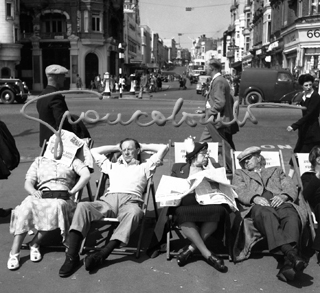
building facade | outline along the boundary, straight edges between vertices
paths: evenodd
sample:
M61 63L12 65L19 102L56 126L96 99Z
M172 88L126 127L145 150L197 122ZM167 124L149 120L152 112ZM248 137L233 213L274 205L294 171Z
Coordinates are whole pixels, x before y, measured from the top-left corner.
M60 64L69 70L65 84L65 89L76 88L76 74L81 77L85 87L89 88L91 80L98 74L103 75L105 71L115 75L118 71L118 44L123 41L123 0L58 0L54 1L42 0L22 0L13 2L20 3L20 25L17 32L18 42L21 47L20 53L21 61L16 67L16 72L19 78L23 79L31 89L41 91L46 85L45 68L51 64Z
M0 78L7 78L12 77L16 78L20 77L16 71L16 66L20 64L21 56L20 51L22 46L19 43L19 21L20 9L19 0L8 0L4 1L0 1L0 24L1 30L0 34L1 38L0 43Z

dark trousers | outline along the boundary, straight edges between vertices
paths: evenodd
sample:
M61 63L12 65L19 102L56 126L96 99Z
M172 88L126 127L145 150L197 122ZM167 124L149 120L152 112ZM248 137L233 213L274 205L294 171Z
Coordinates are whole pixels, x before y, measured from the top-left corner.
M251 210L251 217L255 226L261 234L267 238L268 247L269 251L279 248L285 244L294 244L298 243L300 234L301 226L301 222L298 213L292 205L288 203L283 203L280 207L276 208L258 205L254 205Z

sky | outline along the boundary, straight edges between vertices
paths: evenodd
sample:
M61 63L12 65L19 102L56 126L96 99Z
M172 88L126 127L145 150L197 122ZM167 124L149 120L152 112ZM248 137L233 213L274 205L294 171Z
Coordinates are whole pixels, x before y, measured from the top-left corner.
M231 22L230 13L230 7L233 0L139 0L140 16L140 25L146 25L154 32L159 34L160 38L174 38L178 44L180 40L181 47L190 49L192 45L192 41L201 35L205 34L207 37L220 38L223 36L223 32L227 29ZM191 7L192 11L186 11L186 7ZM180 32L181 36L178 35Z

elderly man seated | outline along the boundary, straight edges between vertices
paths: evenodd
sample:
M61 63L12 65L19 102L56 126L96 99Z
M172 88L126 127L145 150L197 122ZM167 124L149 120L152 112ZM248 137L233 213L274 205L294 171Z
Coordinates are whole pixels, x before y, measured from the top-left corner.
M90 255L85 260L85 270L90 271L102 263L110 254L113 250L121 244L126 245L128 244L130 236L136 229L142 216L142 212L140 207L143 202L142 195L148 180L154 173L157 167L168 150L168 146L163 144L140 144L134 139L128 138L121 141L118 145L104 146L98 147L91 150L93 157L104 173L108 174L110 178L110 185L107 193L100 198L100 200L93 202L80 202L77 206L69 232L69 247L66 253L66 259L59 272L59 277L68 277L76 270L79 264L79 252L83 238L87 235L92 221L100 220L104 217L117 217L120 222L112 235L109 243L100 251ZM146 162L140 163L139 159L141 151L150 151L155 152ZM112 162L104 155L121 151L121 155L115 163Z
M243 219L242 225L238 235L235 246L238 250L236 256L236 260L242 260L249 257L250 251L253 245L263 236L266 238L268 246L269 252L281 252L285 257L285 263L277 275L279 279L286 282L294 280L296 272L301 272L307 267L307 262L298 255L297 245L299 241L300 233L304 225L306 220L304 211L298 206L294 204L297 198L297 189L291 178L285 175L280 167L273 167L265 168L265 161L261 154L261 148L253 146L246 149L237 156L242 169L236 170L233 180L240 204L239 210ZM239 236L244 238L240 245Z

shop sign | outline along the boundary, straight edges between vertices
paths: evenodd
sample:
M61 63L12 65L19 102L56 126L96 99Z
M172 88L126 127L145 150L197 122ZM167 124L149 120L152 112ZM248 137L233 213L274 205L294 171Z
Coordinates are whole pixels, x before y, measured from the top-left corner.
M262 53L262 49L260 49L256 51L256 55L261 55Z
M268 52L271 51L279 46L279 42L277 41L272 43L271 43L268 48L267 50Z

